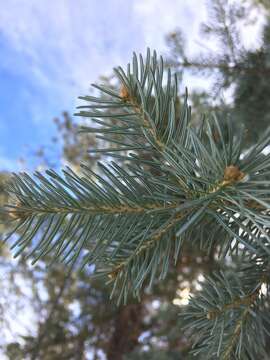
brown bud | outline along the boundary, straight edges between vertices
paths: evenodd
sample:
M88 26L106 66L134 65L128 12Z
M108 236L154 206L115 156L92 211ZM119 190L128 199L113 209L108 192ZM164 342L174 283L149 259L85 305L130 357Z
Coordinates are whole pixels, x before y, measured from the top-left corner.
M110 273L109 273L108 277L109 275L109 279L113 280L117 277L118 271L116 270L117 271L113 271Z
M120 265L117 267L108 274L109 278L113 280L115 279L121 270L122 269L122 265Z
M124 100L128 100L129 98L129 93L127 88L123 85L122 85L120 89L120 90L119 94L122 99Z
M235 182L239 181L243 179L245 175L238 167L234 165L229 165L231 166L227 166L224 171L224 180L230 182Z
M20 204L20 201L16 201L14 205L8 210L8 213L9 217L15 220L25 220L28 216L27 210L23 209L21 202Z
M214 311L210 311L206 314L206 318L209 320L211 320L215 319L216 315L216 312Z

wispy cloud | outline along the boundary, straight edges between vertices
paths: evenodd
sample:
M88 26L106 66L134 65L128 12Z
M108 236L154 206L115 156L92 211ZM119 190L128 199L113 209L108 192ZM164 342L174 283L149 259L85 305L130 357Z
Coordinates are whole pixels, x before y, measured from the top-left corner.
M159 49L164 48L164 34L178 26L182 26L192 33L199 21L198 16L203 8L204 1L186 0L168 0L165 5L164 0L107 0L99 1L79 0L75 1L69 0L48 1L22 0L10 0L1 7L0 18L0 32L2 36L16 52L16 56L10 62L10 58L5 62L5 66L12 66L15 71L27 72L32 79L44 87L56 89L66 94L67 92L73 96L73 90L86 89L91 81L95 80L99 75L109 71L113 65L126 63L133 49L143 51L147 45ZM195 13L194 3L197 4Z
M53 129L49 121L63 110L74 111L77 95L87 93L90 83L96 81L99 75L110 73L113 66L126 64L130 59L133 50L144 52L147 45L161 52L165 50L164 35L179 26L188 34L189 43L194 45L201 21L206 19L205 0L70 0L49 1L45 0L0 0L0 49L1 53L0 72L1 76L0 91L1 101L0 116L9 126L11 132L0 133L0 143L7 148L9 144L8 137L20 139L14 157L21 153L23 144L28 143L29 138L21 139L29 134L32 145L48 140ZM6 163L7 159L2 159L0 165ZM190 83L182 85L191 87Z
M1 53L0 72L1 76L0 93L2 104L0 111L1 122L5 122L8 128L6 132L0 132L0 143L7 153L12 152L13 159L22 155L24 145L30 143L33 148L39 143L48 142L53 130L50 120L65 110L74 111L77 95L87 93L90 83L96 81L100 74L110 73L113 66L126 64L130 59L133 50L144 52L146 47L156 48L159 52L164 49L164 36L168 31L184 24L189 27L189 32L199 22L198 13L193 6L195 1L203 4L204 0L165 0L59 0L55 1L37 0L0 0L0 49ZM0 166L8 166L8 159L2 156ZM10 147L11 140L17 145Z
M181 27L188 35L189 43L194 44L201 21L206 19L206 0L147 0L61 0L55 1L37 0L0 0L1 7L0 16L0 36L13 51L12 55L1 59L1 68L6 67L9 71L26 74L35 83L61 98L64 103L69 102L81 91L86 91L90 82L96 80L99 75L109 72L115 64L124 64L128 61L133 50L142 51L148 46L155 48L159 51L164 50L164 35L176 27Z

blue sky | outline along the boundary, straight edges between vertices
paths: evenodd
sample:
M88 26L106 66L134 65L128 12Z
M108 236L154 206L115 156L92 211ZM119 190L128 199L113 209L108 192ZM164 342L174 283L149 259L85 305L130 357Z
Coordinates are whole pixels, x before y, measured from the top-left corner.
M166 50L164 39L165 35L179 26L189 35L189 44L195 45L199 37L198 32L201 21L206 18L205 0L54 0L0 0L0 113L0 170L18 170L17 159L42 145L49 144L55 130L52 120L64 110L74 113L78 95L87 94L90 84L98 79L99 75L109 74L114 65L124 65L130 60L133 50L143 52L148 45L161 53Z
M64 109L74 113L77 95L86 94L90 84L98 79L98 75L109 74L114 65L124 65L129 61L133 50L143 52L148 45L160 52L165 50L164 35L178 26L186 28L194 36L198 29L198 25L204 13L204 1L196 0L119 0L38 0L0 0L0 56L0 169L14 170L18 168L17 158L28 154L42 144L48 144L55 130L52 120L55 116L59 116Z

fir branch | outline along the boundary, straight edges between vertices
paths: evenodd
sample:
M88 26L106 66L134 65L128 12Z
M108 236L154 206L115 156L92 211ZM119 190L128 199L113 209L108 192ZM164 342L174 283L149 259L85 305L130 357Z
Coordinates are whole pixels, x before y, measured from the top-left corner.
M192 322L188 324L193 328L194 336L199 330L200 334L199 342L195 345L194 352L204 354L207 358L212 359L219 358L225 360L233 358L242 359L256 358L264 353L264 338L261 338L257 346L243 340L243 337L248 336L249 332L256 332L264 333L264 326L262 320L264 304L267 298L261 292L262 285L269 284L269 276L265 277L264 269L269 263L269 258L264 254L260 265L256 264L256 260L247 259L240 265L241 269L238 275L229 272L228 274L220 273L214 274L211 278L207 278L203 286L202 292L191 298L190 304L184 314L187 320L192 319ZM254 276L248 277L250 269Z
M203 290L191 300L187 317L189 324L200 335L193 351L203 354L207 359L234 356L246 360L264 352L264 338L252 347L243 338L244 334L254 337L254 331L265 332L262 311L265 301L259 292L262 277L269 271L270 237L269 219L270 197L270 156L265 154L265 150L270 144L269 131L251 150L243 152L242 143L243 133L236 131L229 120L222 129L216 117L205 121L196 129L190 125L191 114L186 95L182 105L177 93L177 82L169 70L165 85L162 57L158 60L155 51L151 57L149 49L145 61L134 54L131 68L129 64L125 73L121 67L115 70L121 85L118 92L106 87L94 85L101 93L99 97L87 96L82 98L89 103L80 107L79 115L92 118L95 126L82 128L83 132L95 133L98 138L110 143L109 148L96 150L122 161L120 165L107 159L107 165L98 162L98 171L94 172L86 165L82 165L80 176L69 169L64 170L62 176L50 170L44 175L37 173L32 177L26 174L15 175L8 189L15 201L6 208L15 225L8 237L14 239L13 247L16 256L26 251L33 263L48 253L53 253L53 261L59 260L75 268L82 268L87 265L95 265L95 276L109 277L112 288L112 296L116 296L119 302L127 302L131 293L138 297L145 286L151 287L157 281L165 278L172 263L180 259L183 242L224 258L228 256L242 260L241 266L250 262L252 267L246 266L241 274L216 275L202 284Z

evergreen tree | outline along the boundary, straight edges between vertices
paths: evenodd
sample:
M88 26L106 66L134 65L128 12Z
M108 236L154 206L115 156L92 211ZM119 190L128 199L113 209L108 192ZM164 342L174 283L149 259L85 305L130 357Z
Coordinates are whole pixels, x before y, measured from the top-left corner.
M202 43L208 43L211 39L217 46L217 50L205 48L199 54L187 55L184 36L179 29L166 36L170 51L168 58L168 63L175 68L180 75L189 73L212 80L211 91L192 94L191 100L195 96L195 105L198 104L198 98L203 104L199 107L203 112L215 110L222 114L222 119L230 114L236 125L244 124L246 130L245 135L245 141L246 147L258 141L259 136L264 132L269 123L269 106L267 101L269 94L269 84L267 80L270 72L269 61L269 46L270 10L268 1L243 2L213 0L209 2L209 20L203 24L201 29ZM257 41L256 48L247 49L243 43L242 39L245 27L254 23L254 18L250 16L255 11L265 17L262 36ZM264 4L263 12L261 7L253 4ZM230 95L226 97L226 92Z
M8 191L16 198L16 202L9 206L8 212L15 222L13 230L6 239L16 237L13 247L16 255L26 252L34 263L42 257L50 255L53 260L59 260L78 270L90 265L96 277L107 278L111 293L118 303L130 303L132 296L138 297L166 278L173 262L177 265L185 246L219 257L223 270L214 274L201 284L202 288L191 300L183 316L195 338L194 352L203 358L214 359L253 359L267 357L265 339L267 334L269 230L269 183L268 176L270 161L264 151L270 143L268 131L248 152L243 152L243 132L229 121L221 126L216 118L208 118L196 128L190 124L191 114L186 97L179 107L178 88L176 79L169 71L166 80L163 69L163 60L148 51L146 59L134 55L132 64L125 73L121 68L114 69L122 86L117 92L105 87L94 85L105 95L100 97L88 96L82 97L88 104L80 106L79 115L94 120L94 127L84 126L81 130L85 133L97 133L97 137L109 143L108 147L95 151L104 154L104 162L98 164L98 173L93 171L87 164L83 164L80 176L67 167L61 175L49 169L46 176L36 172L34 179L27 174L14 175ZM121 167L116 163L113 159L121 159Z

